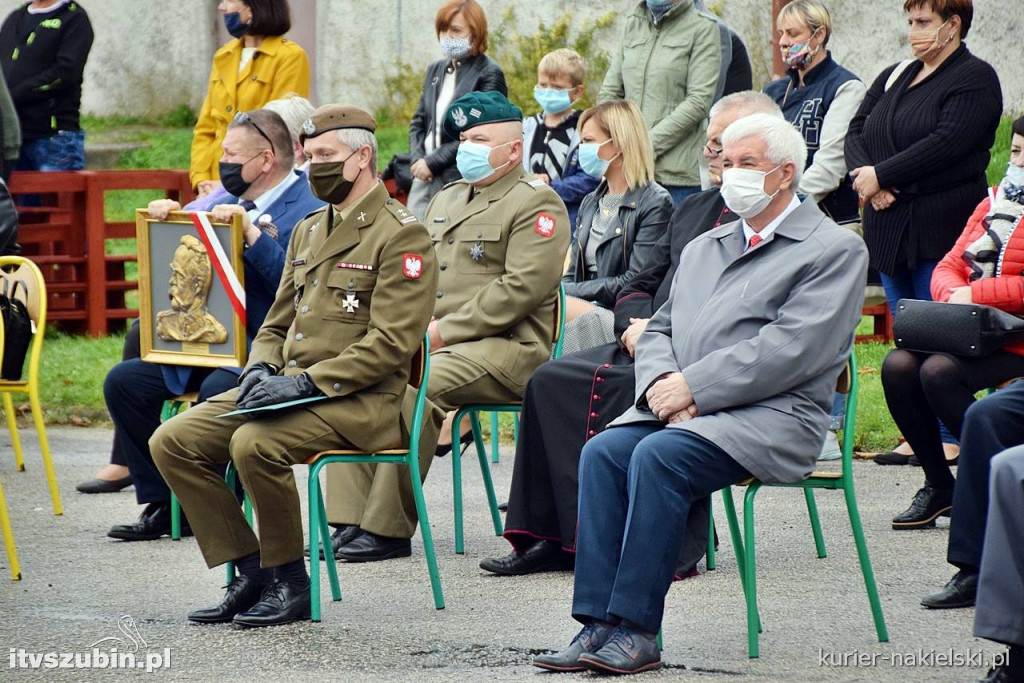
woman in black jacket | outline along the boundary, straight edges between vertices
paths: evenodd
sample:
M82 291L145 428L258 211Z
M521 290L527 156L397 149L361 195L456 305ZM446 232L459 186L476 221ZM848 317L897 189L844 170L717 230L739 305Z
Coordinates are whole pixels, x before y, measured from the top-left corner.
M459 140L448 136L441 125L444 113L451 102L468 92L496 90L507 96L507 86L500 66L484 54L488 45L486 16L476 0L448 0L439 9L435 19L435 31L445 58L433 63L428 67L420 99L410 123L409 143L411 170L413 182L408 201L409 209L422 220L431 199L444 185L461 177L455 163Z
M669 192L654 181L654 153L642 114L635 104L627 100L609 100L584 112L579 121L580 138L579 161L584 172L602 180L597 188L584 198L579 211L568 270L563 280L567 296L567 318L570 322L566 333L565 353L572 353L614 340L612 309L621 290L646 266L655 244L665 232L673 207Z

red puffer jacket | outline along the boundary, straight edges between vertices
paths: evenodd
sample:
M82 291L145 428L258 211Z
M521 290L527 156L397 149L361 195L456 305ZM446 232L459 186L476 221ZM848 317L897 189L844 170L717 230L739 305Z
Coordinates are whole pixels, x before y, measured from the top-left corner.
M1003 250L1002 275L969 282L970 268L963 260L964 250L983 234L985 229L983 221L990 209L990 199L986 198L978 205L956 243L935 268L931 282L931 294L934 301L948 301L952 289L970 285L973 303L992 306L1017 315L1024 315L1024 230L1015 230ZM1024 355L1024 342L1005 346L1005 350L1020 355Z

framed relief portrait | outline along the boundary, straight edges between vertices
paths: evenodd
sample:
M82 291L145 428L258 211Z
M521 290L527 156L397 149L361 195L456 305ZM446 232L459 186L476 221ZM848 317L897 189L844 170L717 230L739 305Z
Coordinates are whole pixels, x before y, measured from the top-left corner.
M230 223L215 223L204 213L173 212L164 220L152 219L144 209L137 210L137 230L139 281L140 341L142 360L158 363L207 367L244 366L246 359L246 344L242 217L236 214Z

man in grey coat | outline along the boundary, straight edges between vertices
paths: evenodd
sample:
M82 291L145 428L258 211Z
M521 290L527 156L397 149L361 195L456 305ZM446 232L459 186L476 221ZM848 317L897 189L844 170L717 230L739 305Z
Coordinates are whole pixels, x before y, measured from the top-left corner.
M584 447L579 470L580 496L573 617L585 625L566 651L534 658L534 665L551 670L591 670L607 673L633 673L661 666L656 638L691 502L752 476L767 482L797 482L811 473L824 439L835 383L848 358L861 309L868 257L861 239L828 219L811 199L801 203L795 195L807 154L801 135L785 121L761 113L734 122L723 134L723 198L743 220L714 229L695 239L683 250L669 299L657 311L636 346L636 404Z

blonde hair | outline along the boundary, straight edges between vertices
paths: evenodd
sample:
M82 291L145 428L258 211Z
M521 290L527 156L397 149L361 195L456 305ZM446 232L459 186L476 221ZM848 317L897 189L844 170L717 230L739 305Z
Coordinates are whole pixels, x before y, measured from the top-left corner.
M539 61L538 72L550 76L566 75L574 87L584 83L586 78L587 68L586 62L583 57L571 49L561 48L547 54Z
M826 5L819 0L792 0L781 9L777 17L777 21L785 18L797 21L807 26L811 31L812 35L821 28L825 28L825 37L821 45L827 45L832 32L832 18Z
M642 113L632 101L623 99L605 101L583 112L579 120L578 129L581 133L585 123L592 118L600 129L612 139L620 151L623 161L623 172L628 189L634 189L655 181L655 169L653 148Z

